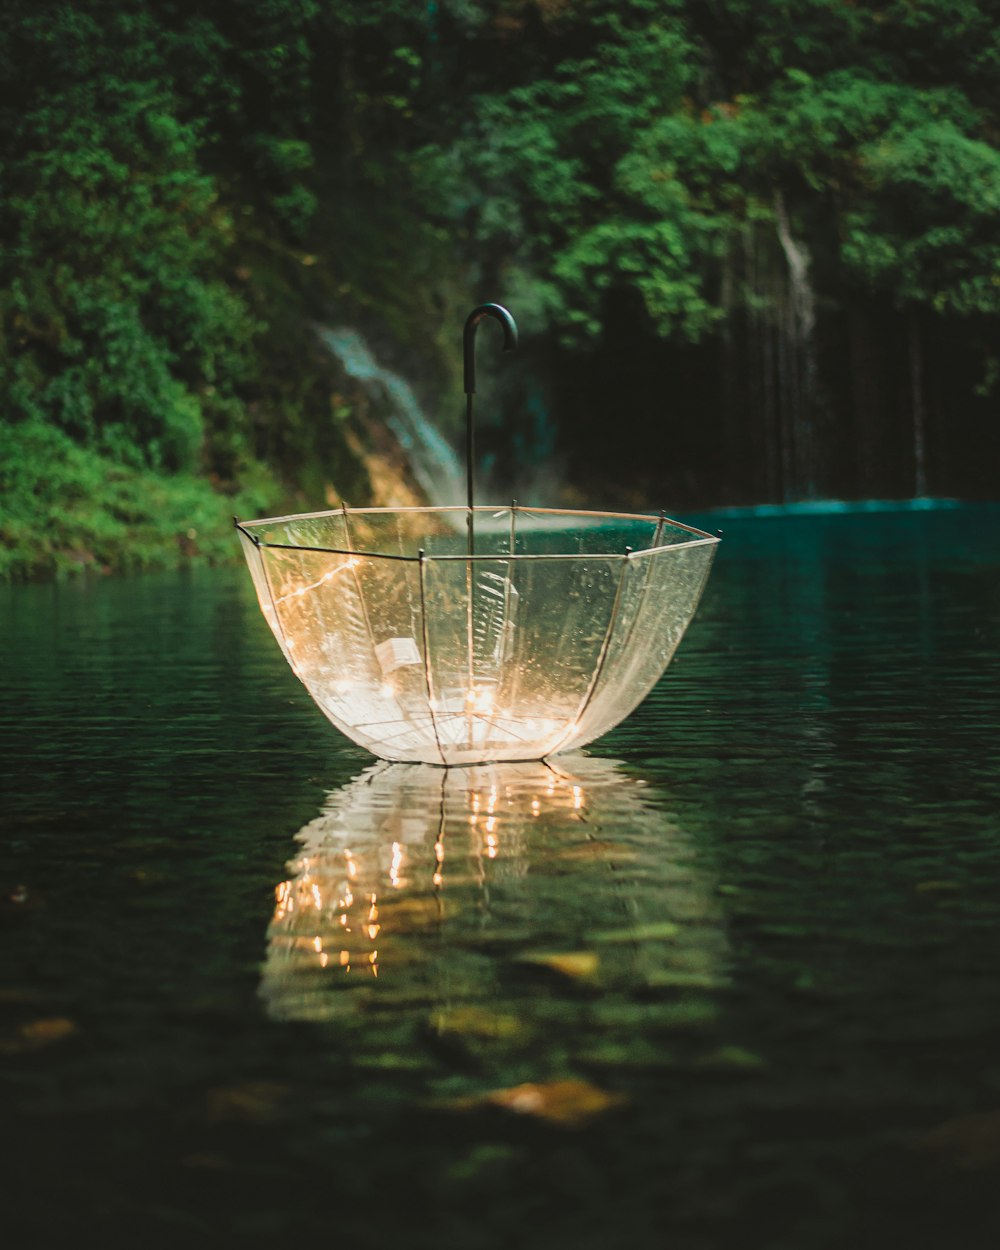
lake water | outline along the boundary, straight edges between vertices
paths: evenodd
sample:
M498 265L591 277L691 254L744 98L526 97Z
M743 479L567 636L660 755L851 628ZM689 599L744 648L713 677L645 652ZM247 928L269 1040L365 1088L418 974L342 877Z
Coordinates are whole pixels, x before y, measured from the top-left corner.
M305 1238L375 1247L635 1246L644 1240L673 1249L996 1246L1000 1228L1000 626L1000 509L703 518L724 537L704 602L672 666L647 703L585 754L467 772L377 764L334 732L298 685L265 628L244 569L3 589L2 836L0 840L0 1092L4 1109L4 1230L35 1245L68 1245L91 1234L139 1245L298 1243Z

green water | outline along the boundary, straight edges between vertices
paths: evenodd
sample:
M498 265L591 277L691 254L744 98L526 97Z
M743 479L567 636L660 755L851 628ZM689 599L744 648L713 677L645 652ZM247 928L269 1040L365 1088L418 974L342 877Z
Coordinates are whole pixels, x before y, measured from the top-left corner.
M1000 510L974 509L704 520L724 538L704 602L669 674L635 715L582 756L475 773L380 765L337 736L292 677L260 617L245 571L5 589L0 602L4 638L0 850L0 1091L4 1112L4 1229L37 1245L66 1245L95 1233L116 1244L272 1244L305 1238L372 1246L619 1246L647 1240L678 1248L993 1247L1000 1231L1000 779Z

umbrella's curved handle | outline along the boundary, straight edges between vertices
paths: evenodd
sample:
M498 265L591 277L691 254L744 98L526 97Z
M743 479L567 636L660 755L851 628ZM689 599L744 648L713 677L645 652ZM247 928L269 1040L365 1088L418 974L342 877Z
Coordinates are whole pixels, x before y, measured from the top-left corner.
M501 324L504 334L503 351L513 351L518 345L518 333L516 324L510 312L501 305L494 303L485 303L474 308L466 320L463 335L464 367L464 390L466 395L475 394L475 335L479 324L486 316L493 317Z
M463 335L464 363L464 388L466 396L466 442L468 551L471 557L474 553L474 467L475 463L473 413L473 396L475 392L475 334L479 324L485 317L493 317L501 324L504 334L504 351L512 350L517 347L518 337L516 323L508 310L496 303L485 303L475 307L466 320Z

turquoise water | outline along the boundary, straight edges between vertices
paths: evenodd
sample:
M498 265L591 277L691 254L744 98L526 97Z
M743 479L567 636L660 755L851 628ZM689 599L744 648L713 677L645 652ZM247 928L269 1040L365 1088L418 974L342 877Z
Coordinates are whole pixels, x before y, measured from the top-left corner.
M7 1136L5 1227L39 1245L63 1245L93 1231L150 1245L260 1243L314 1237L380 1246L628 1245L646 1237L681 1249L995 1246L1000 1230L994 1195L1000 1163L1000 510L955 507L919 511L703 518L724 537L703 605L666 678L634 716L587 752L540 765L468 772L380 766L334 733L288 671L261 618L243 569L0 591L4 641L0 834L0 1082Z

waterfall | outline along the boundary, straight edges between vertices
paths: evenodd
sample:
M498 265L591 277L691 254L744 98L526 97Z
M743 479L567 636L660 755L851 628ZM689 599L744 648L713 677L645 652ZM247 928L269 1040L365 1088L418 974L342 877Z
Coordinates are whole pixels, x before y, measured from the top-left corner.
M774 198L776 234L787 265L787 287L781 341L785 357L781 370L780 384L785 392L785 414L788 424L783 442L787 463L786 484L792 484L794 493L800 497L813 497L816 491L815 471L816 467L814 417L817 366L815 351L816 299L809 277L810 258L805 245L793 238L783 197L777 192Z
M910 311L908 324L909 362L913 417L914 494L917 498L927 497L927 470L926 419L923 386L923 363L919 325L915 311Z
M782 500L785 496L780 453L781 440L777 430L777 416L773 393L773 370L770 357L773 344L773 331L768 318L770 291L770 267L766 264L761 227L755 223L746 228L743 237L743 264L747 290L746 305L746 342L744 346L747 389L754 418L760 422L764 496L773 500Z
M746 378L745 389L760 430L760 482L767 497L785 502L813 498L825 483L818 480L828 468L819 454L820 431L815 426L821 410L816 349L817 299L809 278L810 256L804 244L793 235L784 201L779 193L774 196L774 224L749 223L743 238L743 279L745 283Z
M364 384L374 393L387 425L397 439L406 456L415 477L431 503L441 505L461 504L465 498L464 470L452 446L424 413L411 387L402 377L379 364L361 334L349 327L321 327L317 329L321 341L340 362L350 377Z

